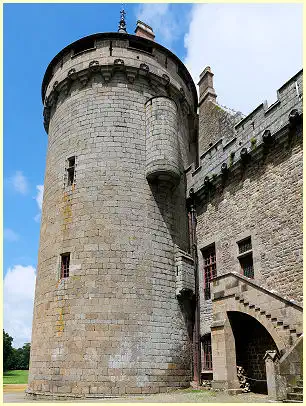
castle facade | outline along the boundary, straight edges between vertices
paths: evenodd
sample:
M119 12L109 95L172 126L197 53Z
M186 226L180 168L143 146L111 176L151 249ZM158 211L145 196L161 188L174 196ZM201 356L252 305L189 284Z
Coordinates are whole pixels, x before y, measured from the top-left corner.
M83 38L64 48L49 64L43 80L44 125L49 136L35 299L28 394L32 396L96 397L143 393L154 393L205 382L215 388L238 392L242 389L236 366L244 368L251 390L268 393L278 399L290 398L291 388L301 388L302 308L302 72L298 73L278 90L276 103L270 106L261 105L245 118L217 104L211 69L207 66L199 79L199 100L194 82L183 63L171 52L155 42L152 28L138 21L135 35L127 35L123 22L118 33L102 33Z

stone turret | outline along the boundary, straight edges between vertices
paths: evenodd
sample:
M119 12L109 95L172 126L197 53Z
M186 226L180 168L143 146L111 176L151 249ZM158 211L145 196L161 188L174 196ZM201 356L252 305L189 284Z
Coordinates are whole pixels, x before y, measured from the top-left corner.
M166 48L142 36L119 33L102 33L83 38L64 48L50 63L43 79L42 96L44 107L44 125L49 137L35 299L28 394L74 396L78 397L161 392L171 388L188 386L191 376L191 343L180 304L176 296L176 262L182 264L177 252L187 252L189 247L185 197L186 183L184 171L195 159L191 152L195 141L189 124L196 117L197 97L194 83L182 62Z

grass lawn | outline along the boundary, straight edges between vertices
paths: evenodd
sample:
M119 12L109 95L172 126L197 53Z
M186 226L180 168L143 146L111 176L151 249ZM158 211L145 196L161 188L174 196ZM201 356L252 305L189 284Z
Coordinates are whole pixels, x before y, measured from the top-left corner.
M12 371L7 371L3 373L3 384L27 384L28 380L28 375L29 371L27 370L10 370Z

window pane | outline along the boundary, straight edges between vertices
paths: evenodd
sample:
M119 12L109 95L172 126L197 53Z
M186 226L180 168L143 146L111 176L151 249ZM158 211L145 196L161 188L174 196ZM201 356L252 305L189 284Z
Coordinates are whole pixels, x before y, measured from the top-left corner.
M64 278L69 277L69 269L70 257L70 253L66 253L61 255L61 278Z
M204 296L206 300L211 298L210 289L210 282L213 278L217 276L216 261L215 247L214 245L203 251L204 273Z
M254 278L254 271L252 254L250 254L245 257L240 259L240 263L243 273L243 275L250 278Z
M238 242L239 252L240 255L242 253L248 251L252 249L251 238L252 237L248 237L248 238L240 242Z
M212 370L212 354L211 341L211 337L209 334L202 339L203 357L203 364L202 369L205 370Z

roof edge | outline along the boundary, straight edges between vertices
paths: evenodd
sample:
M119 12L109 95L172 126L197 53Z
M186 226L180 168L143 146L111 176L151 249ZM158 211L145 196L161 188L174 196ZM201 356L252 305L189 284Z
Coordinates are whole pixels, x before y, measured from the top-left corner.
M41 90L42 102L44 103L45 94L45 90L52 77L52 70L54 66L58 63L63 56L65 54L77 44L84 40L93 39L132 39L136 41L144 42L151 46L152 46L165 52L175 60L175 62L179 64L185 72L191 84L195 107L194 105L195 111L196 111L198 103L198 98L195 84L191 75L186 67L182 61L173 53L169 50L163 46L154 41L141 37L134 35L122 33L114 32L106 32L104 33L98 33L92 34L88 36L83 37L71 43L61 50L51 61L47 67L43 78Z

